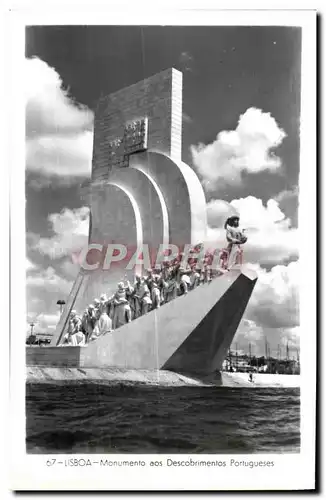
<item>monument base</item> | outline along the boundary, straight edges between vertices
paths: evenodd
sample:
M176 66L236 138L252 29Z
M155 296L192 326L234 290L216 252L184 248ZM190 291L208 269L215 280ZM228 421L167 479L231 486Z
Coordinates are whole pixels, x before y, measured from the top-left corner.
M194 378L165 370L129 370L114 368L76 368L40 366L28 366L26 382L29 384L60 384L65 385L83 383L90 383L108 385L144 385L148 386L173 387L189 386L196 387L218 386L229 387L248 387L252 388L267 387L291 387L296 388L300 387L300 375L255 374L253 382L249 382L249 377L247 373L239 373L217 372L212 380Z

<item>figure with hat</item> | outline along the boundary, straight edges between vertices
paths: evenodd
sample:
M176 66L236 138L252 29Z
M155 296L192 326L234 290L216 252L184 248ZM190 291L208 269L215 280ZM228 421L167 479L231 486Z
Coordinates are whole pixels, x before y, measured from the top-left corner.
M156 281L158 289L159 289L160 295L159 297L160 305L164 304L165 300L165 291L167 288L167 283L165 277L166 270L164 266L162 265L161 264L161 268L157 268L155 269L156 275Z
M135 281L133 287L133 291L131 295L131 300L133 315L133 319L135 319L142 315L142 311L141 304L143 293L143 281L142 277L138 274L136 274L135 279Z
M167 303L169 300L169 285L170 267L168 262L164 262L162 266L160 282L159 281L159 285L161 292L161 304Z
M229 244L228 246L228 250L231 250L232 245L236 244L240 245L246 243L247 239L247 238L244 234L243 229L242 231L239 227L240 218L239 215L233 215L227 219L224 225L224 227L226 230L226 237Z
M105 293L100 296L100 303L99 307L101 312L103 312L105 309L107 312L108 299L107 295Z
M154 274L152 269L150 268L148 269L147 270L147 276L144 277L144 281L145 281L150 292L151 292L153 284L154 278Z
M124 324L131 321L131 309L129 303L133 290L128 280L126 284L123 281L118 283L117 290L113 297L114 312L113 313L113 328L115 329Z
M242 263L242 250L240 246L247 242L247 237L244 233L244 230L240 230L239 225L240 219L239 215L233 215L227 219L224 225L226 232L226 237L228 244L227 248L222 249L220 256L221 264L221 269L226 269L230 267L231 261L231 254L235 246L237 247L236 263Z
M85 345L85 336L81 330L82 324L81 319L77 314L76 310L72 310L70 314L69 322L68 327L68 332L66 336L65 335L65 339L68 345L74 346L81 345Z
M96 320L95 308L93 304L90 304L86 309L82 318L82 328L85 334L86 340L85 338L86 343L88 343L92 336L93 332L97 319Z
M184 256L184 252L181 252L172 262L170 269L170 274L168 282L168 302L176 298L178 294L181 277L183 271L182 267L182 263Z
M189 275L190 281L189 285L189 289L192 290L196 288L200 283L200 274L196 269L196 265L194 265L191 267L191 271Z
M161 303L161 293L160 289L159 284L160 275L156 274L155 274L153 278L152 285L151 293L152 309L156 309L160 307Z
M150 309L152 304L151 296L151 292L148 286L147 281L143 280L143 286L141 300L141 313L142 315L147 314L147 313Z
M95 320L95 322L92 334L92 338L95 338L99 336L99 332L98 323L101 313L101 303L99 299L97 298L95 298L93 302L93 308L94 306L93 312Z
M189 286L190 286L190 278L188 274L184 272L181 276L179 285L180 295L187 295Z
M106 334L112 331L112 321L108 314L108 299L105 293L100 298L100 316L98 322L98 336L101 336Z

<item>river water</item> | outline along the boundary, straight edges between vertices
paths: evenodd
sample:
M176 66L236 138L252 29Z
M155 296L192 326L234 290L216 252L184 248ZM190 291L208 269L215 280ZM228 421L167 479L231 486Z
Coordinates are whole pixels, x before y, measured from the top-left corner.
M27 453L34 453L227 453L261 453L300 452L300 389L274 388L184 387L164 387L128 384L102 385L98 383L74 383L26 384L26 403Z

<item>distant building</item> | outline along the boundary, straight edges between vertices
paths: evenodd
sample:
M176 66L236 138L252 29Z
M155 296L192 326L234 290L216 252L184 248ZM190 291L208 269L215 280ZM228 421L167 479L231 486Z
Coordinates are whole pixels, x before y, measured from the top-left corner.
M295 359L278 359L271 357L266 358L265 356L257 357L246 354L230 351L225 359L223 363L223 370L226 371L246 372L253 371L264 373L291 374L300 374L300 362Z
M51 343L52 335L50 334L41 333L37 334L29 335L26 339L26 344L29 345L40 346L44 345L48 345Z

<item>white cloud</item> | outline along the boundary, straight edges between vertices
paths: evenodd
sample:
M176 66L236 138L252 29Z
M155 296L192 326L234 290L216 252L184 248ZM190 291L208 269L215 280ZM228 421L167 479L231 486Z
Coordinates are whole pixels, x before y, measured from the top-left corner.
M74 280L80 267L73 262L74 252L78 255L80 251L88 242L89 210L87 206L72 210L65 207L60 213L49 214L48 219L54 234L48 238L42 238L34 234L28 234L28 246L53 260L53 267L47 267L46 269L30 268L27 274L27 311L35 311L29 314L36 323L44 330L52 327L48 319L56 316L58 307L56 303L58 299L67 299L72 288Z
M88 241L89 219L89 211L88 207L81 207L81 208L70 210L72 209L65 208L59 213L50 214L48 217L54 235L49 238L41 238L34 244L34 248L43 254L50 256L51 259L57 259L67 255L72 257L74 253L79 253L83 247L84 248Z
M72 259L68 257L69 258L65 259L61 265L61 268L63 273L67 278L74 279L76 278L80 269L80 266L77 260L77 258L72 260Z
M299 187L295 185L292 189L284 190L277 194L274 198L279 204L280 208L287 214L290 216L293 223L296 227L298 224L298 216L299 194Z
M27 276L26 282L28 293L32 288L36 288L40 289L41 295L43 294L56 292L55 293L67 295L70 291L72 284L72 282L58 275L53 267L48 267L48 268L32 273Z
M26 118L26 167L28 172L36 172L41 175L38 184L45 185L47 180L53 178L56 184L68 185L76 182L77 178L89 176L91 171L92 148L93 134L93 112L84 106L75 103L63 87L63 83L59 75L54 68L49 67L45 62L36 58L25 60L25 76ZM30 186L35 187L35 179L32 179ZM42 184L42 176L45 180Z
M64 277L59 275L57 271L52 267L48 267L45 269L35 269L31 270L27 273L26 286L27 308L27 320L28 324L32 321L36 324L35 331L41 333L55 328L58 320L59 309L56 303L58 299L62 299L67 300L73 285L73 281Z
M247 172L252 174L267 170L277 171L281 166L281 159L273 153L273 149L279 146L286 135L271 115L255 108L249 108L239 119L236 129L232 131L223 131L218 134L216 140L208 145L201 144L191 147L192 156L194 165L202 179L203 184L207 190L212 190L219 186L240 184L242 172Z
M247 317L255 321L263 327L272 328L291 328L299 326L299 261L289 263L287 266L281 265L274 266L269 272L256 265L258 272L258 280L251 298L248 308Z
M250 341L252 348L252 354L261 355L265 354L265 341L267 341L272 356L277 357L279 348L283 357L286 353L286 345L289 345L290 356L296 356L296 350L300 348L299 287L299 262L297 261L286 266L278 265L267 271L256 264L249 265L257 272L258 279L251 298L232 344L237 343L239 348L248 352Z
M244 251L245 261L256 262L262 264L268 264L281 262L285 260L297 258L298 254L298 230L291 227L291 221L281 210L277 201L271 199L264 205L261 199L250 196L249 197L233 200L229 203L221 200L212 200L207 204L208 224L209 224L207 236L208 242L218 248L223 248L226 244L225 232L223 225L227 217L236 213L240 214L240 223L242 228L246 228L246 233L248 237L248 241L244 246Z
M31 262L27 257L26 260L26 265L25 263L26 270L27 272L36 268L36 265Z
M290 353L288 354L292 355L291 352L292 349L296 350L296 349L300 350L300 334L301 330L300 325L294 327L281 329L280 336L280 347L284 347L288 345L289 347Z
M278 203L281 203L288 200L293 198L297 198L299 194L299 188L298 186L294 186L292 189L284 190L277 194L274 198Z
M287 347L288 345L289 358L297 358L297 355L300 350L300 327L286 328L263 328L254 321L251 322L250 327L246 326L250 330L249 336L244 323L247 320L243 320L240 324L237 332L234 338L231 349L235 349L236 343L238 347L238 350L248 354L249 352L249 342L251 345L251 352L252 356L261 356L266 354L266 343L271 356L277 358L279 355L284 359L287 353Z
M60 318L59 311L58 309L58 313L54 314L35 313L31 313L28 315L26 328L28 335L30 332L30 323L33 322L34 324L34 333L53 333L55 329Z
M63 83L60 76L54 68L49 67L47 63L37 58L31 59L25 59L25 66L24 81L26 105L26 130L27 136L42 135L49 133L56 134L62 132L69 133L88 129L92 126L93 114L87 107L76 104L63 87Z
M290 225L290 220L285 218L285 216L280 209L277 202L273 199L268 200L265 207L261 199L256 198L252 196L231 201L231 204L241 216L241 226L249 228L272 229L276 226L287 229Z
M254 344L263 337L263 330L261 326L256 324L253 320L247 318L243 318L240 323L237 335L235 338L235 342L241 340L241 344L245 344L254 343Z
M236 215L237 211L235 207L231 204L223 200L215 199L207 203L207 222L209 227L214 228L220 228L224 227L224 222L225 224L226 219L232 215Z
M92 131L65 135L54 134L41 136L28 140L26 144L26 160L27 168L31 171L60 177L89 177L91 170L92 151L93 135ZM67 183L67 178L62 181Z

